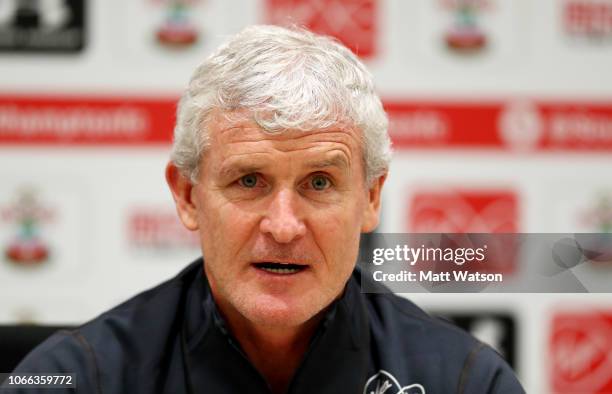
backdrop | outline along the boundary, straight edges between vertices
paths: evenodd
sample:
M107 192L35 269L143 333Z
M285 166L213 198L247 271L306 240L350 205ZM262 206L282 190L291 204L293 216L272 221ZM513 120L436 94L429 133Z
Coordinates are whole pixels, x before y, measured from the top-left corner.
M162 173L169 153L176 101L196 65L228 36L254 23L299 24L338 38L357 53L369 67L389 113L395 156L384 193L381 232L512 232L537 233L612 232L612 1L608 0L112 0L2 0L0 8L0 324L34 323L46 325L78 325L130 296L169 277L200 254L196 237L180 226ZM406 294L431 312L448 317L503 352L530 393L612 393L612 297L601 294ZM612 262L586 267L599 275L612 275Z

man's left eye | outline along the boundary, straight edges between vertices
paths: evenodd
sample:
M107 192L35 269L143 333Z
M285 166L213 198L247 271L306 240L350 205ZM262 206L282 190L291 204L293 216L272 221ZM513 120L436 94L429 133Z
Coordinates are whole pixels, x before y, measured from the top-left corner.
M250 188L254 188L256 185L257 187L258 179L256 174L248 174L243 176L242 176L239 181L239 182L243 187Z
M326 177L321 175L317 175L312 177L311 181L311 185L313 189L318 190L324 190L329 187L331 183L329 179Z

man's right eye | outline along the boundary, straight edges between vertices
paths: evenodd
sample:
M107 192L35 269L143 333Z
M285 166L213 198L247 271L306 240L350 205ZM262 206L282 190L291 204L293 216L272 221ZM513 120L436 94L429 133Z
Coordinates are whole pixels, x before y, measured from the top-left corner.
M239 182L241 186L248 188L253 188L258 185L257 184L258 178L256 174L249 174L240 178Z

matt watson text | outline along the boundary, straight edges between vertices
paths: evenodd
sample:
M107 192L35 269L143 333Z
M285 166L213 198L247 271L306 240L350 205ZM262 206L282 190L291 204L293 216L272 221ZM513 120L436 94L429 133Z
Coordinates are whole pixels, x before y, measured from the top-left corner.
M444 271L440 272L430 271L420 271L416 272L406 271L401 271L397 273L385 273L382 271L374 271L372 275L374 280L378 282L503 282L503 274L499 273L485 273L465 271Z

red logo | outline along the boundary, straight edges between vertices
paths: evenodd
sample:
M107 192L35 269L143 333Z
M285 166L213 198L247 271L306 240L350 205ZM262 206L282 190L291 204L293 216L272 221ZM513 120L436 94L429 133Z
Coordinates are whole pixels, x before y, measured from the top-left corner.
M374 56L376 52L376 45L377 13L376 0L267 0L267 18L271 23L281 25L302 25L315 32L335 37L359 56L365 58Z
M454 191L425 191L416 193L410 202L408 226L410 232L433 233L514 233L519 232L519 217L518 198L514 192L505 190L458 190Z
M554 393L571 393L600 394L612 392L612 329L612 313L589 312L591 313L565 313L557 315L553 320L551 337L549 342L551 362L550 377Z
M158 251L163 250L199 250L199 239L196 232L190 232L184 228L174 211L169 209L167 210L156 208L140 208L132 210L128 218L128 224L127 233L130 247L137 249L144 250Z
M566 33L571 36L598 39L608 39L612 37L612 3L608 0L572 0L566 1L563 13L563 26Z
M409 231L415 233L515 233L519 232L518 198L514 192L506 190L457 190L443 191L424 191L416 193L410 202L408 222ZM516 255L518 251L515 236L489 238L486 245L474 245L486 249L486 265L481 266L471 265L467 269L495 273L504 273L511 274L516 272L518 260ZM446 247L452 247L453 242L459 241L458 245L465 245L466 239L451 236L447 242Z

